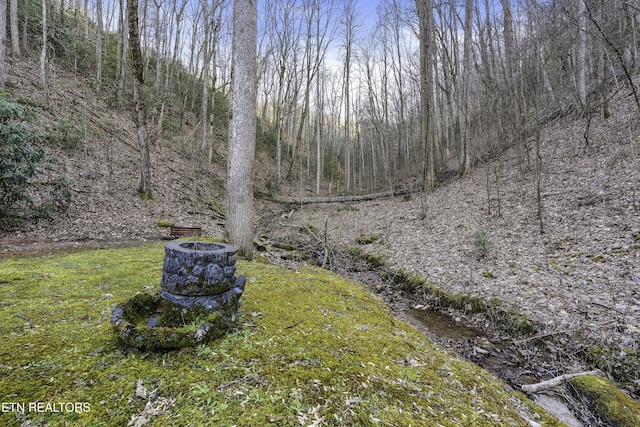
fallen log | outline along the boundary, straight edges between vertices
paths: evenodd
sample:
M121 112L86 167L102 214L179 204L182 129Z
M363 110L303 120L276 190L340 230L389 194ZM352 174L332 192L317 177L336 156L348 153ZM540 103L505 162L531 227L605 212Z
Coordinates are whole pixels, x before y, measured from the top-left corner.
M589 371L578 373L560 375L560 376L547 380L534 384L527 384L521 386L523 392L530 394L535 393L553 388L563 383L572 378L580 376L589 375L596 375L601 376L603 375L602 371L596 369L596 370Z
M392 197L414 193L420 191L420 188L414 189L409 188L405 189L359 195L336 196L320 197L288 197L276 195L272 195L255 192L256 197L265 200L267 200L284 204L302 204L325 203L354 202L365 201L388 197Z

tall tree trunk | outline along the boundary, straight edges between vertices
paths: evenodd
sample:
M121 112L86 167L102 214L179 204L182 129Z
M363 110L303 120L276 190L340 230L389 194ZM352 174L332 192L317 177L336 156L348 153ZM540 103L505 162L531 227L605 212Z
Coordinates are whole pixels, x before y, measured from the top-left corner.
M470 110L469 106L471 102L471 75L472 71L471 62L472 48L471 44L472 40L472 26L473 0L466 0L465 7L464 33L463 54L462 91L463 89L463 113L461 135L462 133L461 150L462 155L460 169L461 174L468 172L471 167L472 154L470 150L470 119L469 121Z
M586 9L584 0L576 0L578 8L578 23L577 54L576 75L578 96L581 108L586 109L586 73L585 69L586 53L586 30L587 32L586 23Z
M306 36L304 59L307 65L303 69L306 78L305 80L304 101L300 115L299 125L294 143L290 166L285 179L289 179L292 172L295 161L300 156L296 156L296 148L302 145L303 132L307 124L307 118L309 114L311 90L311 85L316 71L313 67L312 59L312 26L315 13L320 13L316 0L309 4L305 3L305 8L309 14L306 23L307 38Z
M6 31L6 15L7 7L6 0L0 0L0 89L3 89L5 85L5 69L4 65L5 61Z
M129 33L129 48L131 52L133 78L134 120L137 130L140 160L140 168L141 174L140 179L139 194L142 199L152 199L150 161L148 140L146 107L144 97L144 65L140 46L140 42L138 30L138 0L127 0L128 11Z
M125 79L127 66L128 48L127 50L128 32L128 22L124 5L124 0L119 0L120 5L119 20L118 48L116 54L118 56L117 67L117 77L118 83L117 83L115 99L117 104L125 88Z
M430 135L431 127L432 85L433 85L432 68L432 48L433 10L432 0L416 0L419 20L420 54L420 102L421 110L420 114L421 130L420 134L423 160L424 185L425 189L430 189L434 187L436 182L435 165L435 144L433 139Z
M516 149L518 161L518 167L522 178L525 171L529 167L528 154L524 129L526 120L525 109L525 97L522 91L520 55L516 48L515 30L511 8L510 0L500 0L503 8L504 36L504 55L503 62L505 65L505 77L507 88L509 95L505 101L506 113L511 123L512 131L511 139L516 141Z
M201 113L202 126L201 145L202 151L206 148L208 141L209 119L208 105L209 95L209 76L210 58L209 54L210 38L210 12L208 3L208 0L204 0L202 3L204 32L203 30L202 57L202 90Z
M20 48L19 32L18 11L18 0L10 0L10 27L12 46L12 57L16 58L20 57L21 53Z
M180 8L176 10L176 5L174 1L175 20L176 34L174 42L173 54L171 66L171 71L168 86L172 86L173 83L174 73L177 68L177 59L181 57L180 52L180 45L182 42L181 38L182 24L182 18L186 4L187 4L187 0L182 0Z
M208 163L212 165L213 159L215 136L215 129L214 114L216 106L216 90L218 75L217 73L218 47L222 23L223 4L217 4L218 12L218 16L214 17L214 21L212 37L211 52L210 52L212 68L211 73L211 86L212 90L211 101L211 116L212 123L211 127L212 133L209 143Z
M257 25L257 0L235 0L233 6L232 51L233 49L230 110L227 189L227 210L225 230L230 243L238 247L239 255L249 259L253 259L254 211L252 176L255 153L256 123L256 99L257 89L256 85Z
M88 0L84 0L84 8L83 6L84 14L84 35L87 40L89 37L89 9Z
M42 0L42 47L40 57L40 85L42 88L46 87L46 65L47 55L46 57L48 39L47 32L47 9L46 0Z
M27 50L28 42L28 26L29 22L28 3L29 0L24 0L24 13L23 17L22 36L21 43L22 41L22 50L26 51Z
M161 59L163 56L161 53L161 46L162 36L161 32L162 28L161 21L161 12L162 2L154 0L155 10L154 22L155 32L154 38L155 40L155 53L156 59L155 70L154 89L158 90L160 85L161 79L161 72L162 68L161 63Z
M322 173L322 154L321 131L321 120L323 109L321 94L321 87L323 79L321 78L321 74L318 74L318 78L316 82L316 112L317 110L316 119L316 194L319 195L320 193L320 189Z
M102 4L102 0L96 0L96 16L97 20L96 25L97 25L96 32L96 88L95 86L96 91L100 91L101 87L102 75L102 47L103 27Z
M405 127L404 71L403 66L404 60L401 49L404 35L402 33L402 17L399 2L394 0L392 5L393 9L393 33L395 53L395 61L392 62L392 66L395 70L395 77L398 100L397 103L397 142L398 146L397 155L397 160L398 168L396 171L396 176L403 174L406 167L405 144L405 137L406 125ZM432 8L430 7L429 13L432 14ZM422 47L422 34L420 42Z
M352 188L352 184L351 177L354 176L352 172L354 166L351 164L352 156L352 143L350 126L351 122L350 118L351 114L350 110L351 104L350 96L351 60L351 55L354 37L355 27L355 9L356 3L352 0L347 0L343 10L344 15L342 19L345 25L344 34L344 47L345 51L344 62L343 85L345 117L344 118L344 135L346 163L345 169L346 179L346 189L349 193Z

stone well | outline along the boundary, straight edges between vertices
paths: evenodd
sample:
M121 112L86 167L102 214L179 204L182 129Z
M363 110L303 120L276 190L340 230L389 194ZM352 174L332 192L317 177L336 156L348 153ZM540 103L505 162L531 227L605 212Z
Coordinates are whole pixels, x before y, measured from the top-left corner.
M227 244L203 242L170 242L165 247L165 256L159 294L139 294L122 304L118 304L112 313L111 322L118 337L126 344L145 349L166 349L190 346L209 341L222 335L235 326L238 313L241 303L240 298L244 290L246 280L245 276L236 276L237 248Z

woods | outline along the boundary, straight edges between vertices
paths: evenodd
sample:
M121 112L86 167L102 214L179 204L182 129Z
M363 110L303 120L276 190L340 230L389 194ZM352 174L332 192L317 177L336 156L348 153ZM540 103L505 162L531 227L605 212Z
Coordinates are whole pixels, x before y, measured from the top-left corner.
M520 169L534 168L525 139L540 126L557 117L575 113L585 118L585 127L593 114L607 115L607 87L629 87L640 109L640 98L633 78L637 73L640 8L632 2L618 0L605 3L593 0L515 1L470 0L451 2L381 0L375 8L350 0L325 2L306 0L298 6L290 0L266 0L258 3L257 92L258 138L269 142L277 167L271 188L275 189L284 181L319 195L354 194L391 190L397 185L415 182L428 189L445 176L466 173L476 162L515 144L522 147ZM51 59L72 65L77 74L94 79L97 92L113 93L114 102L130 102L122 96L138 96L147 110L149 138L162 138L162 133L195 121L201 141L193 148L207 159L199 168L209 168L220 151L228 125L214 118L229 95L232 70L231 24L232 2L218 0L158 2L140 0L138 44L130 20L123 18L130 1L63 2L42 0L40 12L26 3L9 2L11 57L18 58L24 50L40 50L41 84L46 85ZM142 173L141 195L150 196L150 177ZM17 31L34 25L39 37ZM145 149L140 145L142 165L146 164ZM140 44L139 59L134 45Z
M243 8L256 11L256 38L243 48L234 45L233 2L223 0L127 1L123 0L12 2L1 7L9 34L0 46L0 86L4 81L5 50L11 61L39 53L39 86L46 96L55 89L56 63L82 78L89 79L97 95L105 97L113 108L130 110L136 127L139 176L138 195L143 199L154 199L152 170L154 151L180 133L189 135L188 156L192 157L190 199L194 206L202 200L206 173L227 168L228 214L240 205L250 218L253 185L273 195L326 198L397 192L405 188L431 190L444 180L468 174L476 164L515 146L521 178L533 170L539 232L544 232L544 177L549 159L544 158L540 130L555 120L570 116L584 123L584 144L590 147L590 127L594 116L611 117L611 95L628 89L638 109L625 116L630 128L640 115L640 97L637 86L640 8L631 2L583 0L499 0L469 0L449 2L382 0L375 7L352 0L317 1L265 0ZM265 153L276 166L256 183L252 165L256 154ZM255 55L255 78L242 74L239 55ZM234 226L231 219L228 228L251 228L249 219ZM249 237L244 236L246 251L250 251ZM492 170L496 184L501 171ZM487 200L493 197L487 180Z

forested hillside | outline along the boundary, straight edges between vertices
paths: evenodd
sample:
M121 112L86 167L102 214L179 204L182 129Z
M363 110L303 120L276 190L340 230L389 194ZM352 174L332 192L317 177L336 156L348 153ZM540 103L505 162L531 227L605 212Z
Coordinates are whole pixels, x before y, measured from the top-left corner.
M316 1L267 0L259 3L258 72L258 144L275 164L255 181L270 193L286 192L288 188L318 195L372 192L410 185L429 188L446 177L465 174L481 161L513 146L519 149L517 168L537 170L535 186L539 186L544 166L538 132L552 120L565 117L581 122L585 146L590 144L590 126L594 118L612 116L612 96L626 91L632 102L624 113L631 127L638 120L640 101L636 84L640 11L631 1L558 0L553 2L472 0L448 2L384 0L375 5L351 0ZM139 1L137 38L143 55L144 107L151 150L166 147L190 157L194 177L224 167L228 98L231 72L230 3L218 1L197 3L183 0L170 3ZM86 117L92 110L81 105L82 111L60 104L54 94L68 91L63 76L92 89L93 95L68 101L80 103L82 98L133 118L133 72L129 52L129 12L118 3L100 0L86 3L57 1L36 3L9 2L7 50L2 75L9 95L20 102L20 78L31 75L32 94L39 97L37 108L53 115L55 139L71 139L66 149L109 137ZM139 170L142 187L158 185L145 171L161 154L145 155L147 144L124 132L115 139L124 140L144 159ZM112 144L113 157L127 149Z

